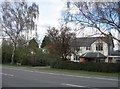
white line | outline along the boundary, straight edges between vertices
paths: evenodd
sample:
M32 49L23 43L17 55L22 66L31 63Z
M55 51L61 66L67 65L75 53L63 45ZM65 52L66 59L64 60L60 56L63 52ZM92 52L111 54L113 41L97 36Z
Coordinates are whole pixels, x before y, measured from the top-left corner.
M3 73L0 73L0 74L8 76L12 76L11 77L15 75Z
M87 87L85 86L76 85L72 84L62 83L62 85L70 86L75 87Z
M54 73L44 72L34 71L22 69L10 68L6 68L9 69L18 70L22 71L31 72L37 73L48 74L53 75L66 76L72 77L83 78L96 79L105 80L116 81L120 81L118 79L114 79L106 78L94 77L81 76L76 75L72 75L62 74Z
M95 77L91 77L95 79L107 80L116 81L120 81L117 79L111 79L105 78Z
M65 83L62 83L62 85L64 85L74 87L79 87L84 88L87 89L85 88L90 89L99 89L97 88L92 88L85 86L77 85Z

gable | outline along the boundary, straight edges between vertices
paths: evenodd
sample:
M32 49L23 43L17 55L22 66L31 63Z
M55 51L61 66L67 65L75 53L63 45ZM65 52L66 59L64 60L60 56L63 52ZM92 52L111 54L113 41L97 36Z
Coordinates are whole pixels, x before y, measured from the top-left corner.
M99 38L95 40L92 44L97 43L104 43L108 44L106 42Z

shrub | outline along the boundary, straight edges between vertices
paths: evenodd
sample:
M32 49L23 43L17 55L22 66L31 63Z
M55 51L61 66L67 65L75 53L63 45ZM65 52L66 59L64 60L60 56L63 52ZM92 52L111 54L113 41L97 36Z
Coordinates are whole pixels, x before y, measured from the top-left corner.
M55 58L50 57L46 55L30 55L28 56L27 56L23 59L22 64L23 65L36 66L49 66L52 62L53 60L54 62Z
M2 63L10 63L11 62L12 50L12 45L10 45L3 43L2 46Z
M11 62L11 58L12 54L4 52L2 52L2 63L10 63Z
M95 63L87 62L81 63L77 63L69 61L65 61L57 60L55 61L51 64L52 69L53 68L62 69L77 70L84 70L88 71L101 72L110 72L108 73L113 72L120 72L120 68L119 70L120 67L120 64L116 64L110 63L112 64L106 63Z

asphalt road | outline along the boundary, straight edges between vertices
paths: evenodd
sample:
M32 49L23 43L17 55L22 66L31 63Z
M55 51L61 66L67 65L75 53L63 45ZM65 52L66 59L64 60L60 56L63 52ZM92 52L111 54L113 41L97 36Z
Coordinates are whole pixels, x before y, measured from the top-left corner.
M117 78L113 78L97 77L83 76L73 75L69 74L71 75L60 73L53 73L49 72L35 71L29 70L25 68L13 67L4 66L2 69L2 73L0 73L2 76L2 87L90 87L88 88L93 87L118 87L118 80Z

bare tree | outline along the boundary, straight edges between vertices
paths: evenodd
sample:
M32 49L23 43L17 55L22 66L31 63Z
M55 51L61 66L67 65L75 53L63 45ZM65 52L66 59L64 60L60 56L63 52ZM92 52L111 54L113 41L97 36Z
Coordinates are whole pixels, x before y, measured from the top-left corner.
M83 27L91 27L95 28L100 31L103 35L109 36L116 40L120 43L120 39L119 39L113 35L108 35L110 34L105 33L105 31L111 31L109 30L113 29L117 30L120 35L120 2L79 2L79 1L77 2L73 0L72 0L68 2L67 3L67 10L65 11L66 13L64 17L63 15L64 21L68 22L66 23L70 22L76 22L74 23L79 24ZM74 13L71 12L75 11L74 12ZM77 9L74 9L75 8Z
M70 32L71 29L67 27L62 27L59 29L57 29L53 27L54 28L49 28L47 31L47 36L50 38L52 49L53 52L63 59L66 60L68 55L69 55L71 51L70 45L71 39L72 41L75 37L75 33Z
M35 21L34 21L37 17L39 13L38 9L38 5L37 5L34 3L33 2L31 6L28 6L27 2L23 1L17 2L5 2L7 1L3 2L2 3L0 7L1 9L0 15L2 16L0 16L2 27L2 32L3 30L4 34L8 34L7 35L10 39L12 41L13 47L13 51L12 53L11 64L15 63L14 62L14 56L16 48L18 41L18 39L20 39L21 34L26 31L30 30L34 30L35 26Z

